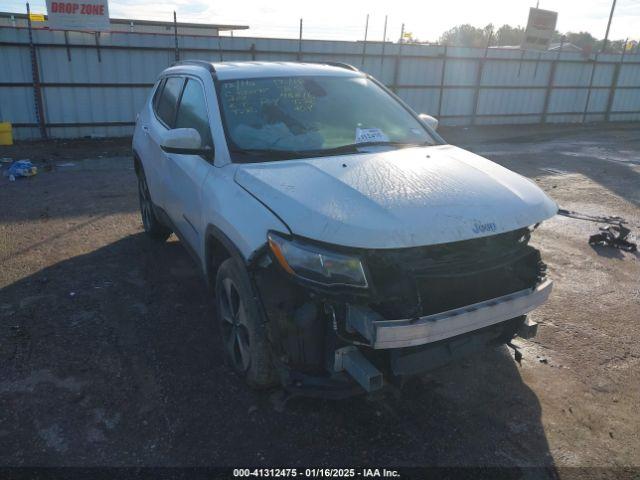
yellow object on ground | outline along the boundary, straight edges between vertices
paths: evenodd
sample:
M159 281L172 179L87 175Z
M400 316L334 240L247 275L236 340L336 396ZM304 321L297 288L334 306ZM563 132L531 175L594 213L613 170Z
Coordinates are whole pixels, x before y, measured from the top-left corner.
M7 122L0 122L0 145L13 145L12 127L11 123Z

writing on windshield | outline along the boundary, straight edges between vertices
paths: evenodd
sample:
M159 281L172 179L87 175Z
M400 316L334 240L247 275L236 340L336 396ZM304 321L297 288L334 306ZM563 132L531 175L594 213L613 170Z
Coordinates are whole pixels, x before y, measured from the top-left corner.
M229 143L233 151L327 152L368 141L398 146L433 143L433 139L417 119L390 95L373 82L363 77L295 76L297 77L247 79L222 81L220 91L221 107Z

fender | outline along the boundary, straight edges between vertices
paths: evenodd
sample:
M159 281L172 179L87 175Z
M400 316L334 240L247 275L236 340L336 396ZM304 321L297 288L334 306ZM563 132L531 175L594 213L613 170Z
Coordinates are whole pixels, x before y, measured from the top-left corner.
M207 283L209 288L213 288L215 281L215 273L218 267L226 258L233 257L242 264L248 267L255 256L256 252L248 259L243 256L240 250L230 238L219 228L212 224L208 224L206 228L204 237L205 241L205 252L204 256L206 277ZM222 255L216 255L211 241L212 239L226 250Z

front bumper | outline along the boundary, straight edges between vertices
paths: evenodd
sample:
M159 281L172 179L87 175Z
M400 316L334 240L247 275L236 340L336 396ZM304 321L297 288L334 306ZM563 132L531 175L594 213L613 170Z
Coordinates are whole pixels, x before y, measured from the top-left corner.
M484 328L525 314L533 310L545 302L551 293L552 281L546 280L532 288L522 290L499 297L443 312L412 319L386 320L368 308L348 304L346 322L347 328L362 335L374 349L385 349L411 347L435 342Z

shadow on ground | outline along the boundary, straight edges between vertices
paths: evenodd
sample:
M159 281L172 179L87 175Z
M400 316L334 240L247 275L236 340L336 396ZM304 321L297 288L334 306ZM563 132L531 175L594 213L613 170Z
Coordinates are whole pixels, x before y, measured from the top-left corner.
M6 177L0 176L0 218L3 223L38 221L70 218L82 216L98 216L134 212L138 209L137 190L132 158L126 157L98 158L46 164L38 163L39 173L32 177L18 179L11 183Z
M1 465L338 465L510 465L554 465L540 420L541 412L537 397L521 380L518 368L506 350L493 350L414 381L400 391L386 391L373 397L359 397L339 402L295 398L280 412L274 401L278 391L252 392L223 365L218 336L204 284L191 260L177 241L157 245L138 233L87 254L58 263L0 290L1 306L0 361L0 442L5 446L0 453Z

